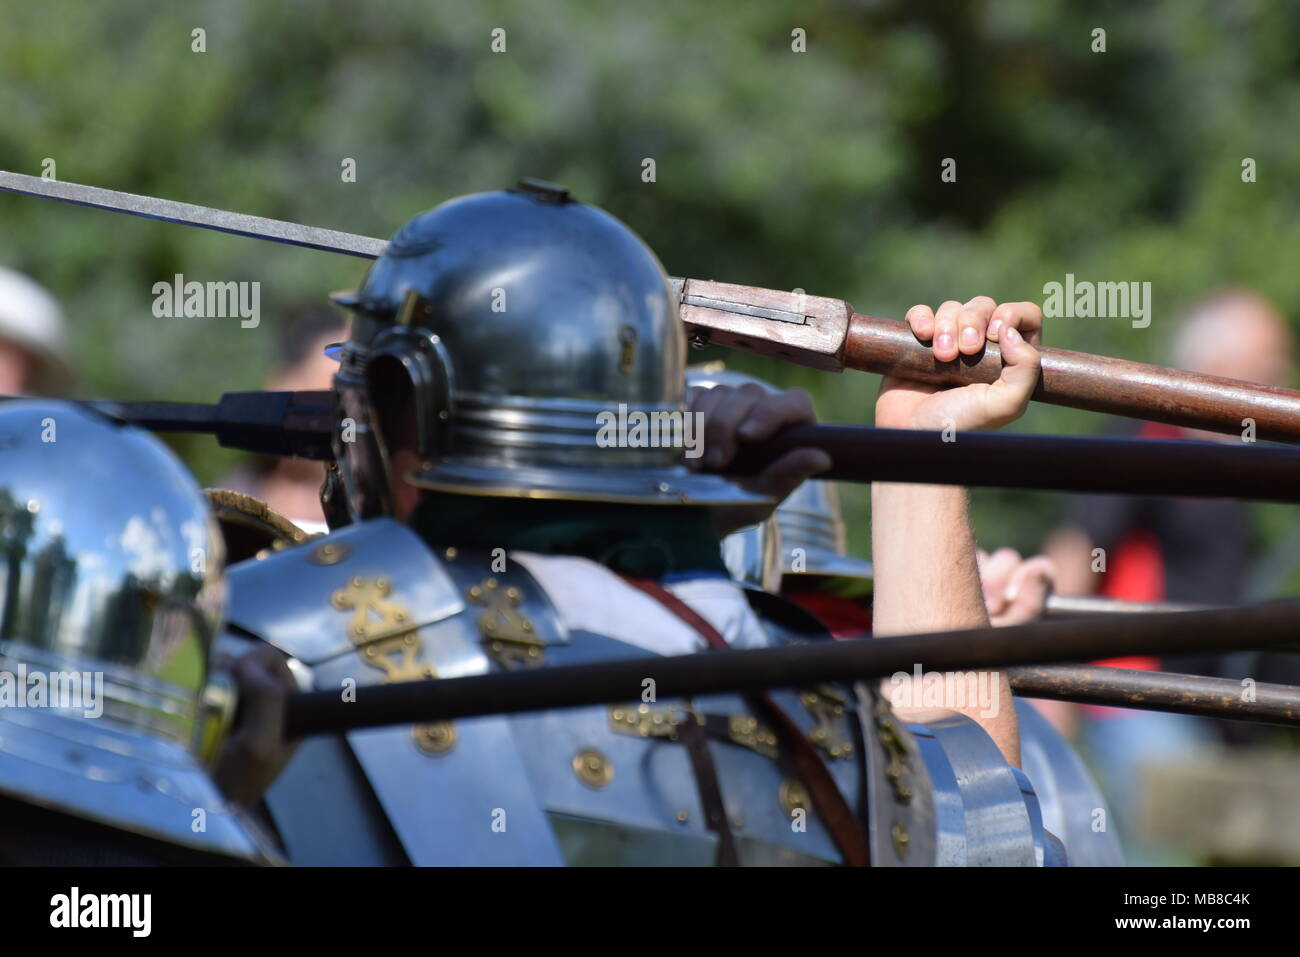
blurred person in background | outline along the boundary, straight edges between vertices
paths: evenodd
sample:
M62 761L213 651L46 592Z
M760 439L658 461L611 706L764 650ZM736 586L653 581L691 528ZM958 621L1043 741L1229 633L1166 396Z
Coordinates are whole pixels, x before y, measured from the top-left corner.
M62 310L53 296L36 282L15 271L0 266L0 395L59 394L65 388L70 377L66 326Z
M1231 604L1243 599L1246 567L1255 550L1248 507L1241 501L1121 495L1093 495L1073 498L1066 521L1050 534L1043 549L1056 565L1056 591L1067 596L1096 594L1117 599L1142 602L1163 601L1203 604ZM1194 372L1278 386L1291 385L1293 337L1281 312L1269 301L1248 289L1227 288L1211 295L1192 308L1177 328L1172 347L1174 366ZM1216 722L1183 715L1086 706L1054 709L1053 720L1078 734L1124 826L1135 810L1142 767L1151 762L1190 759L1214 741L1242 733L1229 722ZM1231 656L1204 654L1165 657L1137 656L1100 662L1111 666L1237 677ZM1243 439L1146 422L1135 429L1136 436L1239 442Z
M320 489L326 475L322 463L305 459L263 456L224 477L216 486L253 495L309 533L327 531L320 501ZM346 322L328 308L309 307L290 314L278 343L277 364L263 387L275 391L330 390L338 362L326 356L324 349L346 337Z

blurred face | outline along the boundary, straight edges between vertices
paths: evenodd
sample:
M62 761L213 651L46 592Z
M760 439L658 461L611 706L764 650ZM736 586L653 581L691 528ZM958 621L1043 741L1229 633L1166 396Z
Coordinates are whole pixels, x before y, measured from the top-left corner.
M311 346L303 359L275 375L267 387L272 390L299 391L329 390L332 386L333 377L338 368L338 362L326 356L324 351L327 346L344 338L346 330L342 327L337 332L324 335L318 338Z
M1291 334L1281 318L1249 300L1239 300L1225 305L1215 313L1210 321L1201 323L1195 332L1199 340L1195 345L1192 371L1275 386L1290 386L1293 374Z
M404 478L419 466L420 459L413 449L408 446L390 451L390 466L392 473L393 488L394 518L400 522L406 523L418 504L422 493L420 489L408 483Z
M24 394L30 383L35 363L30 353L22 347L5 340L0 340L0 395L17 395Z
M388 458L388 468L392 484L394 519L406 523L420 501L422 490L406 481L405 477L420 467L418 424L413 405L414 397L404 374L398 375L396 369L386 369L375 372L375 381L392 383L388 388L380 388L375 395L375 414L379 422ZM392 374L391 380L384 372ZM380 360L385 363L391 360Z

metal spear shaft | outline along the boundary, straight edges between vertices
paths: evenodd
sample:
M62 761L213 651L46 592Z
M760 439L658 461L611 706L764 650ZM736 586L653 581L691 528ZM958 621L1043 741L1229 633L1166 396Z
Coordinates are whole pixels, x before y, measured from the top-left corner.
M971 432L946 442L941 433L852 426L814 425L791 429L760 445L745 447L727 472L736 475L753 474L791 449L808 447L826 450L835 464L822 478L853 482L903 482L1075 492L1153 494L1290 502L1300 502L1300 449L1284 446L1179 440L1155 441L1127 438L1068 437ZM336 424L329 392L251 392L226 394L218 404L93 401L89 404L107 413L156 431L209 432L225 446L262 453L328 460L332 455L329 437Z
M1006 670L1010 685L1018 695L1079 703L1158 711L1294 727L1300 727L1300 687L1256 682L1249 700L1244 696L1242 682L1231 679L1090 665L1069 664L1023 666Z
M1300 644L1300 598L1263 604L1192 612L1116 615L1107 619L1104 629L1086 619L1039 621L1017 626L870 639L816 642L776 648L634 659L359 688L354 701L345 701L337 691L320 691L294 695L289 702L287 734L298 736L356 728L639 701L647 679L653 679L657 699L664 700L720 693L739 693L886 677L899 672L998 670L1018 665L1081 661L1139 653L1157 654L1275 648Z

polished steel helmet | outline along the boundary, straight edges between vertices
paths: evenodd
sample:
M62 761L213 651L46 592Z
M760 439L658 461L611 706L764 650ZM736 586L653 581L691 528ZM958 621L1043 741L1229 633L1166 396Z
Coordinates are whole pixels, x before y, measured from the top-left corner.
M155 437L72 404L46 400L0 402L0 793L172 843L245 859L261 859L258 842L223 801L196 756L202 736L210 736L222 696L207 676L208 651L225 602L221 539L198 486L177 458Z
M817 586L850 597L862 597L872 594L874 578L872 563L847 554L847 539L837 487L834 482L812 479L801 484L778 507L773 515L781 536L779 549L782 581L787 588L801 578L810 587L818 579Z
M741 504L763 500L719 477L692 473L681 465L683 449L702 439L684 404L685 336L666 274L651 250L625 225L595 207L573 201L562 187L526 180L510 190L472 195L445 203L405 224L371 268L360 291L334 297L355 313L336 382L342 414L353 438L337 445L352 515L366 517L387 511L384 444L379 429L393 413L384 411L383 393L410 386L402 411L413 420L423 464L408 479L423 488L479 495L668 504Z
M871 563L848 555L847 540L836 484L830 481L811 479L798 486L776 509L771 518L761 524L735 532L723 540L723 557L733 578L773 592L798 580L856 598L872 593L873 571ZM712 363L687 369L687 386L701 388L756 386L770 392L776 389L760 379L727 368L721 363Z

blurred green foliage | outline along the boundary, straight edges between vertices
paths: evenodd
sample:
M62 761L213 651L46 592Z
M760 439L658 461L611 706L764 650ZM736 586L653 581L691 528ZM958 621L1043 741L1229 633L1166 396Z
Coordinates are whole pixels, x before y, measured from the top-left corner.
M1268 1L1090 4L1086 11L1061 0L914 3L902 0L707 5L683 0L621 6L582 0L455 2L197 2L47 0L7 6L0 41L0 168L37 175L49 156L60 178L380 236L450 195L501 187L523 174L561 181L638 229L673 273L845 297L862 312L900 317L911 304L975 296L1041 300L1043 283L1076 277L1152 282L1156 318L1148 330L1114 320L1061 319L1048 330L1048 343L1134 359L1162 360L1178 309L1225 282L1252 285L1294 315L1300 307L1300 143L1291 124L1300 111L1300 10ZM61 296L73 321L84 395L197 400L261 385L273 355L277 314L359 281L363 262L7 195L0 198L0 261L31 273ZM241 329L237 320L155 319L151 286L178 273L195 280L260 280L264 320L258 329ZM877 382L866 375L831 376L730 355L736 366L813 392L825 420L867 421ZM976 492L980 538L1034 549L1062 503L1058 496ZM1027 431L1084 432L1102 427L1096 417L1039 406L1016 427ZM180 446L205 481L233 461L202 438ZM845 494L856 548L868 547L865 489ZM1293 519L1279 510L1261 511L1261 528L1276 537ZM957 183L940 183L942 158L957 159ZM1258 161L1258 183L1241 182L1242 158ZM344 157L357 160L357 183L340 178ZM491 30L506 30L506 52L491 52ZM193 29L206 29L206 53L191 52ZM656 160L657 182L641 181L643 158ZM806 30L807 52L791 51L793 29ZM1106 53L1091 51L1096 27L1106 30Z

